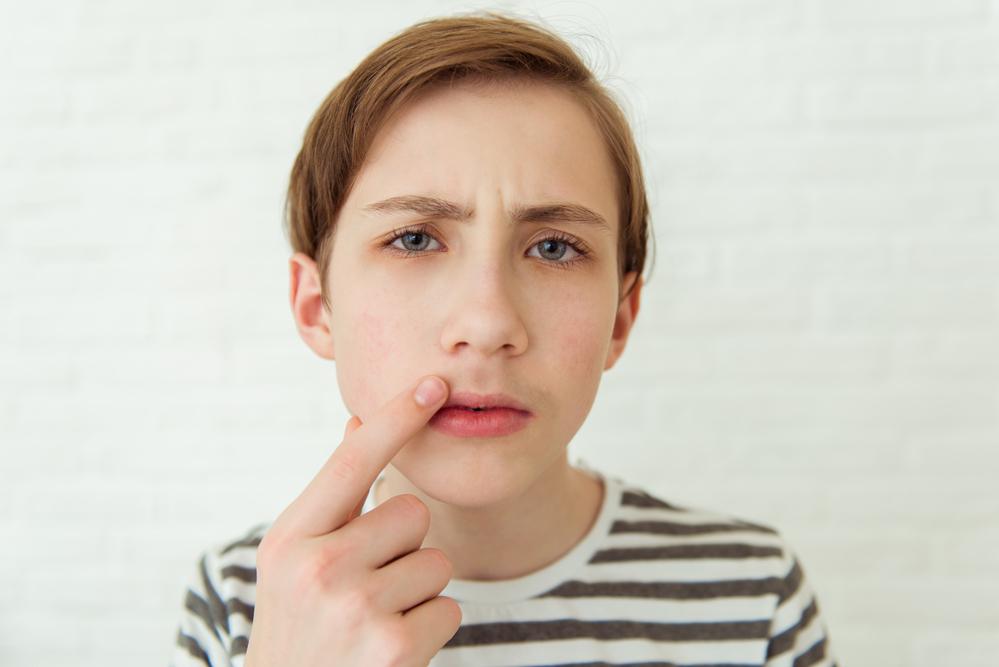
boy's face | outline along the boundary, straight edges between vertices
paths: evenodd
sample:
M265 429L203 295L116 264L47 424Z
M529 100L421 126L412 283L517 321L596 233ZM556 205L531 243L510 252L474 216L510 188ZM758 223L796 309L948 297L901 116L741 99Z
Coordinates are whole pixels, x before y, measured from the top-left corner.
M381 130L339 215L327 286L333 310L326 314L318 305L318 286L300 288L294 309L301 335L321 357L335 359L338 383L347 408L364 422L400 390L421 376L435 373L447 381L452 392L507 393L526 405L534 415L525 428L506 436L490 438L453 438L427 426L399 452L392 464L426 494L453 505L481 506L518 494L566 460L566 447L591 409L603 371L616 363L637 312L641 282L621 305L618 300L638 274L626 274L619 293L617 270L618 221L615 172L603 141L583 107L564 92L543 85L471 87L462 84L432 92L404 109ZM408 211L379 212L365 207L403 194L439 197L475 211L467 222ZM514 207L554 202L578 204L600 215L609 227L555 219L541 222L513 222ZM304 258L302 284L317 280L314 265ZM405 228L424 224L420 233L397 236ZM571 240L547 241L555 233ZM570 243L589 252L583 257Z

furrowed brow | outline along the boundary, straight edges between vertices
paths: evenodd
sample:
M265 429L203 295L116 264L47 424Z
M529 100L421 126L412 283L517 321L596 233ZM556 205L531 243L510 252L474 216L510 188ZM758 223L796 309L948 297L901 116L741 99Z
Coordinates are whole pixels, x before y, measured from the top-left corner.
M446 219L464 222L471 220L474 215L474 210L440 198L417 195L400 195L364 206L363 210L376 213L412 212L424 217ZM560 202L530 206L519 206L514 209L511 217L515 222L540 224L549 223L578 223L592 226L612 234L611 227L601 215L586 207L578 204Z
M474 212L449 201L433 197L414 195L402 195L393 197L367 205L363 210L378 213L414 212L423 216L465 221L473 216Z
M547 223L555 223L559 222L578 223L598 228L608 233L612 232L611 227L601 215L582 205L570 203L555 203L532 206L523 206L515 208L512 218L518 222Z

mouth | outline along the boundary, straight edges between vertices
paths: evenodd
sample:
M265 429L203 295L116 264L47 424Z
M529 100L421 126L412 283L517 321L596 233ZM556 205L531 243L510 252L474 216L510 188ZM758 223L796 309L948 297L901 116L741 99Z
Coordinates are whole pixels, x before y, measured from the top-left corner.
M495 438L510 435L526 427L533 417L530 412L508 407L500 406L491 407L454 405L441 408L430 420L429 425L442 433L459 438Z
M530 414L531 412L525 405L512 396L500 393L484 394L462 391L451 392L448 402L440 409L452 408L472 412L486 412L497 409L507 409Z

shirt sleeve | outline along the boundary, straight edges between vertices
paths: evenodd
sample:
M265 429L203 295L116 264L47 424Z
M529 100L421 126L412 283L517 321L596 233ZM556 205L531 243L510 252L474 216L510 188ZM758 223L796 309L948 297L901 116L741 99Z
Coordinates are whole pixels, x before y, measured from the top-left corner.
M229 633L227 608L219 593L219 580L216 559L210 549L201 554L184 590L181 611L169 667L234 667L229 650L231 643Z
M830 642L829 633L820 611L817 597L795 552L785 543L784 547L786 570L778 585L779 595L775 612L770 625L765 667L838 667Z

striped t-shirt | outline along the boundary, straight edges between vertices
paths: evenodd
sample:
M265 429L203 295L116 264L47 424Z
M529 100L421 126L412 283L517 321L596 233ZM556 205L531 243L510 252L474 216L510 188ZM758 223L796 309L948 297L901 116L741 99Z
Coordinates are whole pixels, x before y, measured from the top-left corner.
M598 516L585 537L557 561L525 576L495 581L452 580L440 594L455 599L463 610L461 627L430 663L430 667L474 666L613 665L728 667L837 667L816 596L794 551L774 528L713 511L668 503L643 489L597 471L579 460L575 466L603 480L605 493ZM185 594L170 667L242 667L254 614L256 548L270 524L253 526L241 538L216 545L201 553ZM374 492L368 493L362 512L374 508Z

